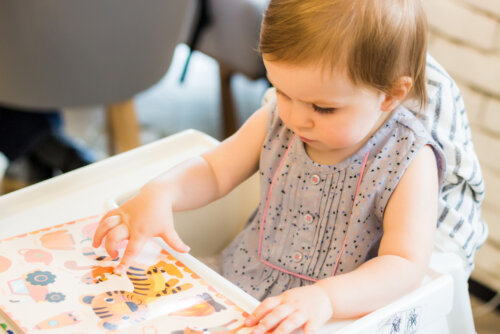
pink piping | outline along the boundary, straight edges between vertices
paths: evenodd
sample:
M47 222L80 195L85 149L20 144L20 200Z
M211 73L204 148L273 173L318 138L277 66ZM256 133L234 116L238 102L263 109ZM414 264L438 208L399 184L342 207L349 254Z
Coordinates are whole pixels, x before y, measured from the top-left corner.
M364 157L361 170L360 173L360 177L359 177L353 202L353 207L351 210L351 215L353 210L355 203L356 198L358 193L364 173L367 162L368 157L370 152L367 152ZM348 231L351 219L349 219L344 238L342 247L340 251L339 256L335 264L332 277L336 274L336 273L340 259L342 255L346 244L348 233Z
M269 206L270 199L273 187L278 174L297 136L296 134L292 139L276 171L272 179L269 189L260 225L259 241L259 245L258 252L259 261L272 268L277 270L288 274L294 276L307 280L315 282L319 280L303 275L294 273L283 268L278 267L263 259L261 255L263 243L263 236L264 226ZM356 189L354 200L355 201L357 195L359 190L364 173L368 158L370 152L367 152L364 157L362 166ZM336 273L339 262L344 250L346 244L348 232L350 221L349 222L345 234L343 244L336 262L332 277Z
M261 259L262 243L263 237L263 233L265 218L269 205L271 192L274 185L275 180L293 144L297 136L295 135L292 139L279 165L273 177L271 184L269 188L268 194L265 205L263 215L261 221L260 232L260 236L259 247L258 252L259 260L263 261L265 261Z

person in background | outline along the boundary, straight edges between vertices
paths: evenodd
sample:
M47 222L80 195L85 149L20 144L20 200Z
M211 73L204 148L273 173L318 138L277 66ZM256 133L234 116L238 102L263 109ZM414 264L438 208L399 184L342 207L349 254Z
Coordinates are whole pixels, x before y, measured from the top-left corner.
M0 151L8 160L8 165L2 183L2 193L19 189L25 186L45 180L54 176L89 164L94 161L93 155L71 139L64 135L62 127L63 123L60 112L49 110L44 111L24 110L10 106L0 105L0 131L2 135L0 141Z
M426 76L428 99L426 110L419 118L434 139L442 149L446 157L446 173L442 190L439 197L438 218L434 246L442 252L452 252L458 254L462 260L465 274L469 277L474 267L474 256L476 252L486 240L488 235L488 227L481 216L481 205L485 195L485 187L479 161L475 152L465 106L461 93L455 82L445 70L431 55L427 55ZM408 101L405 105L410 110L417 115L418 111L415 107L414 101Z

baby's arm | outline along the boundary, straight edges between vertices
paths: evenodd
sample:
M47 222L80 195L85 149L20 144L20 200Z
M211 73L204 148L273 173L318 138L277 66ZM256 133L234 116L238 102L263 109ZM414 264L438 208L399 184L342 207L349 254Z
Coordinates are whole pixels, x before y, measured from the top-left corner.
M379 250L378 256L368 261L352 272L321 280L314 285L292 289L279 296L266 299L254 312L248 321L247 325L255 325L260 319L260 323L256 328L255 333L263 333L273 328L275 333L287 333L296 328L304 327L306 333L313 333L330 318L351 318L361 316L385 305L418 287L425 275L432 249L434 233L437 219L438 189L438 178L436 161L433 151L429 146L424 146L407 169L392 195L385 210L383 226L384 231ZM310 305L324 305L320 309ZM325 306L325 299L330 302Z
M332 303L334 318L346 318L360 316L387 304L419 286L426 272L432 250L437 218L438 194L438 176L436 159L432 148L426 146L421 149L405 172L390 198L384 213L383 227L384 231L379 249L378 256L368 261L352 272L327 279L319 283L328 293Z
M257 170L261 148L265 138L268 107L264 106L253 114L238 131L215 148L199 157L192 158L170 169L141 188L139 194L116 209L109 212L103 217L95 234L93 245L97 248L106 236L105 247L110 256L114 257L118 255L116 249L119 242L128 239L128 244L121 262L121 268L127 267L135 256L139 253L148 239L155 236L160 237L175 250L182 252L189 252L189 247L184 244L177 234L174 228L172 212L197 208L209 203L225 195Z

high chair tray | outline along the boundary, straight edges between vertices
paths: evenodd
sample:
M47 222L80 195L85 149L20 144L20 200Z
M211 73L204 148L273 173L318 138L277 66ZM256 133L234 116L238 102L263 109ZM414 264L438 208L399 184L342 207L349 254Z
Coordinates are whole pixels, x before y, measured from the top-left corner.
M102 213L110 209L113 203L121 201L138 189L146 182L170 167L213 148L219 142L207 135L195 130L187 130L155 142L101 161L91 165L0 197L0 239L47 227L80 218ZM445 318L452 306L452 278L448 275L430 272L419 289L395 302L360 319L352 321L338 321L327 324L319 333L416 333L447 333ZM254 176L223 199L202 209L175 215L176 227L184 241L191 246L193 255L197 256L217 254L244 225L245 221L258 202L258 178ZM169 249L182 261L193 268L198 268L197 273L214 284L216 288L236 302L246 311L251 312L259 302L198 261L191 254L179 254ZM209 219L218 215L221 219Z

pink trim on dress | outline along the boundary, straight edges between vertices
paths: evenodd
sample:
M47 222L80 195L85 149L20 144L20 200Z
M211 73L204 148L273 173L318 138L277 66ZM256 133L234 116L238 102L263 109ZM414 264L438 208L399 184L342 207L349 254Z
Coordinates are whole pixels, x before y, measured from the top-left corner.
M314 278L292 272L284 268L274 265L267 261L263 259L261 255L263 243L264 226L266 218L272 191L275 181L280 170L297 136L298 135L294 135L272 179L269 189L260 224L259 241L258 255L259 261L272 268L296 277L314 282L317 282L318 280ZM370 152L367 152L364 157L354 197L353 208L359 189L364 173L368 158ZM350 220L349 220L344 239L343 244L336 262L332 276L336 275L337 268L345 247L347 239L349 224L350 226Z

